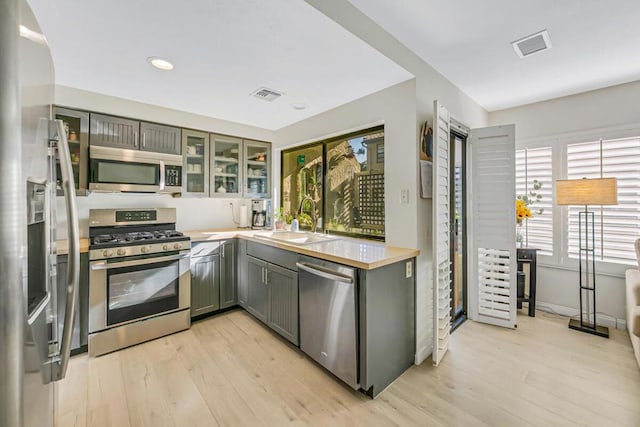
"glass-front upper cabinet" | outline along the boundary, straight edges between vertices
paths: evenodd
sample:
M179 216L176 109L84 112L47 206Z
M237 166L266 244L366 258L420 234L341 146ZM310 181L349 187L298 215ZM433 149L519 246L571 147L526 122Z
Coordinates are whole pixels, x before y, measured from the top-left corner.
M244 166L243 171L245 174L245 196L249 197L266 198L270 197L270 189L271 173L270 169L271 159L271 144L257 141L244 140Z
M76 192L77 196L87 196L88 170L88 149L89 127L89 113L55 106L55 118L63 121L66 136L69 143L70 154ZM58 195L63 195L62 186L62 179L59 159L56 159L57 179L56 186Z
M242 162L242 139L216 134L210 134L211 148L211 182L210 193L212 197L238 197L242 195L242 168L240 167Z
M208 197L209 193L209 183L207 178L209 175L209 137L208 133L185 129L182 129L183 176L184 190L186 195L204 197Z

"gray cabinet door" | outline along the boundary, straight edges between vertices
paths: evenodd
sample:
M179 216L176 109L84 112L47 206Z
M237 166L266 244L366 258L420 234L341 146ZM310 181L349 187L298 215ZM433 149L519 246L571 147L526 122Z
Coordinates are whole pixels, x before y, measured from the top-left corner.
M247 308L248 289L247 274L247 241L243 239L237 239L237 294L238 304L245 309Z
M227 308L237 304L237 295L236 291L237 285L236 251L236 245L234 240L230 240L222 243L221 248L221 263L220 304L220 308Z
M71 350L77 352L88 344L88 322L89 300L89 269L88 254L84 253L80 255L80 276L78 298L76 305L73 328ZM67 282L67 275L68 255L59 255L57 258L57 265L56 269L57 275L57 313L58 339L60 339L62 333L65 311L66 290Z
M171 154L181 154L181 130L178 128L157 124L142 122L140 126L141 138L140 150L147 151Z
M117 117L91 113L90 116L90 134L89 145L110 147L128 149L138 149L138 138L140 127L140 122L133 120Z
M193 317L211 312L219 309L220 285L220 274L219 276L220 261L219 254L195 258L192 258L191 271L191 316Z
M263 322L267 324L268 314L268 288L265 282L265 278L267 270L267 263L247 255L247 284L248 290L246 310Z
M268 325L281 335L296 345L299 345L298 322L298 273L284 268L269 264L267 275L267 285L269 289L269 312Z

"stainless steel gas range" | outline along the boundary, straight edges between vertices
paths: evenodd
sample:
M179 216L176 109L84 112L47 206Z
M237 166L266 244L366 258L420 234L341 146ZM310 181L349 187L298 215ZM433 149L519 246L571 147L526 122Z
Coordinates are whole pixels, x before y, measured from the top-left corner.
M89 251L90 268L89 291L90 306L89 311L89 337L88 344L90 356L97 356L152 339L190 328L190 239L175 229L176 216L175 209L167 208L145 209L106 209L90 210L89 221L90 246Z

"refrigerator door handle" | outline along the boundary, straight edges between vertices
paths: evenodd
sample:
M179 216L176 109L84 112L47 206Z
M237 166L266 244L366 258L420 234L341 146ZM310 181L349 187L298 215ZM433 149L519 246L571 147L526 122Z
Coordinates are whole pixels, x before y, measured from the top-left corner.
M55 120L58 137L57 147L59 151L60 166L62 178L62 186L64 193L67 220L68 240L69 244L65 310L64 322L59 357L55 365L54 379L59 380L65 377L70 356L72 335L79 282L80 258L79 230L74 178L70 156L70 150L62 120Z

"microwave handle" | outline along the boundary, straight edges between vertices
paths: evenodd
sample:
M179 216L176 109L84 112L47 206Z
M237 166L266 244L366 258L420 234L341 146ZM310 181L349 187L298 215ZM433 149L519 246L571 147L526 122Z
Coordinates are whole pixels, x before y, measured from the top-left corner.
M75 187L69 147L64 127L62 120L55 120L58 136L58 146L62 179L66 209L69 249L68 257L65 311L63 329L60 347L59 357L56 363L54 376L55 380L60 380L65 377L70 355L74 319L79 281L80 257L78 215L75 192Z
M165 162L163 161L159 161L160 169L160 191L164 191L165 189Z

